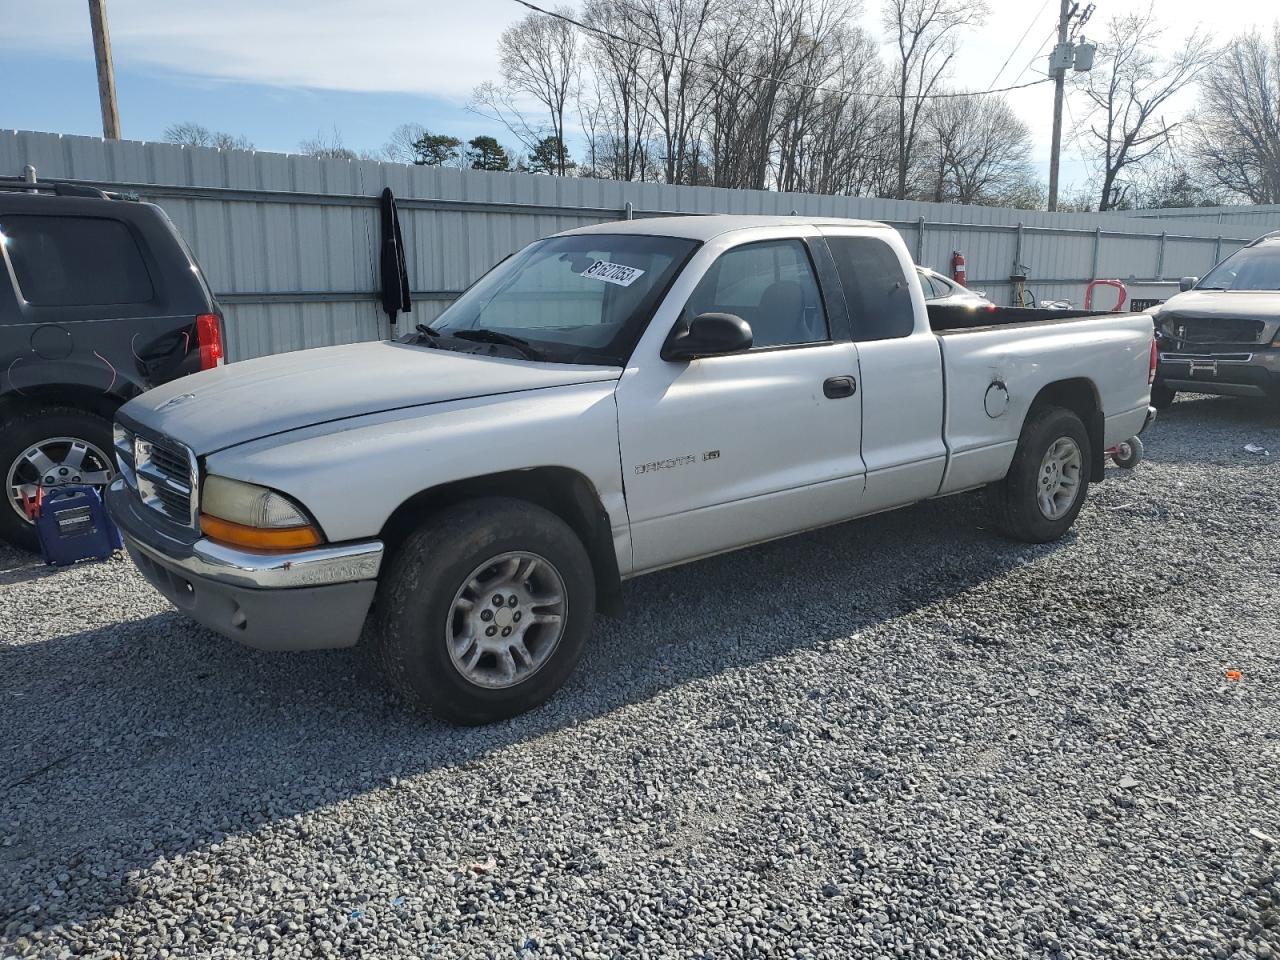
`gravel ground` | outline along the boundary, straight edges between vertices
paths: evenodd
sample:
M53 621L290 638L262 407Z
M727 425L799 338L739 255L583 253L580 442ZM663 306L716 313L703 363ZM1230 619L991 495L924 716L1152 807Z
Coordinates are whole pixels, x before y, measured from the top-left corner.
M985 531L975 497L922 505L644 578L628 585L625 619L600 619L585 661L566 691L536 713L485 729L457 730L409 714L385 695L362 652L262 655L228 643L173 614L124 560L48 574L10 553L0 558L0 955L379 957L1216 957L1280 959L1280 773L1280 469L1280 415L1254 403L1182 398L1148 434L1148 459L1132 475L1112 470L1066 541L1041 548L1010 544ZM1243 451L1250 441L1271 448L1271 457Z

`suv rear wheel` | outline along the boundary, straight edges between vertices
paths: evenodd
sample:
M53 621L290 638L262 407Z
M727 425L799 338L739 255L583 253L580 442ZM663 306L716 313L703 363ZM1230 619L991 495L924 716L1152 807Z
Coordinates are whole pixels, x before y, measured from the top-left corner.
M375 638L385 674L394 688L413 704L455 724L478 724L513 716L543 703L564 683L584 650L594 617L595 584L589 555L577 535L562 519L535 504L508 498L486 498L454 505L428 518L396 551L381 578L373 616Z
M88 484L103 489L114 475L112 428L108 421L94 414L68 407L51 407L12 413L0 425L0 468L4 482L5 503L0 505L0 538L27 550L38 550L35 528L25 512L24 500L36 497L41 489L45 491L70 484Z

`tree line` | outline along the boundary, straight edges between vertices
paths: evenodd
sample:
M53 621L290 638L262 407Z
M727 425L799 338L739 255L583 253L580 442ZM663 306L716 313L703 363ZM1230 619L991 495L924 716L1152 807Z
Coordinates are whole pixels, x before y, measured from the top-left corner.
M1045 203L1045 190L1031 163L1031 131L1001 92L959 91L950 86L952 63L966 34L981 26L988 12L980 0L881 0L879 42L867 29L859 0L585 0L580 7L529 14L503 31L498 41L499 77L475 89L469 109L508 130L511 146L487 135L465 140L412 123L401 124L380 151L359 153L345 146L337 129L299 144L310 155L610 179L1037 208ZM1235 202L1280 203L1280 29L1247 32L1221 45L1199 30L1172 39L1150 11L1113 17L1103 28L1093 71L1070 76L1066 152L1087 161L1094 176L1061 206L1066 209L1204 205ZM246 140L191 124L170 127L168 140L205 146L252 147ZM1192 90L1197 96L1191 109L1174 112ZM1006 86L1023 82L1035 59Z

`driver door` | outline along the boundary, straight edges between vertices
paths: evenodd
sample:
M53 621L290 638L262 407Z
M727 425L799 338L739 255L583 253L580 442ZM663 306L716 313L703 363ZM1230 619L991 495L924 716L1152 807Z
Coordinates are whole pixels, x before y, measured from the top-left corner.
M833 336L808 244L798 237L729 245L707 268L683 307L683 318L716 311L742 316L753 328L753 348L743 353L670 363L658 356L657 336L641 345L645 353L623 378L616 392L624 482L632 535L634 572L657 568L857 515L866 476L860 452L861 397L857 390L858 356L853 342Z

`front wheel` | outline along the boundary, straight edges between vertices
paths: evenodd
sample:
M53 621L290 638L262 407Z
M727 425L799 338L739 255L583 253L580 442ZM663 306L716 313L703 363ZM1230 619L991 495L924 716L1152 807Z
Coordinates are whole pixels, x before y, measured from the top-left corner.
M1032 411L1024 425L1010 468L1004 479L988 487L989 504L995 525L1007 536L1032 543L1044 543L1061 538L1073 524L1085 501L1091 470L1091 448L1088 434L1081 419L1073 412L1063 408L1046 406Z
M537 505L513 499L493 498L466 502L441 511L425 521L395 553L380 583L374 614L375 637L385 673L392 686L411 703L457 724L478 724L513 716L543 703L562 685L580 658L590 632L595 606L595 583L590 559L580 539L562 519Z
M50 406L34 410L25 410L0 423L0 470L3 474L6 503L0 504L0 538L32 552L39 549L35 526L28 518L24 503L38 499L40 492L71 484L87 484L102 489L114 475L111 453L113 445L111 424L103 418L74 408Z

